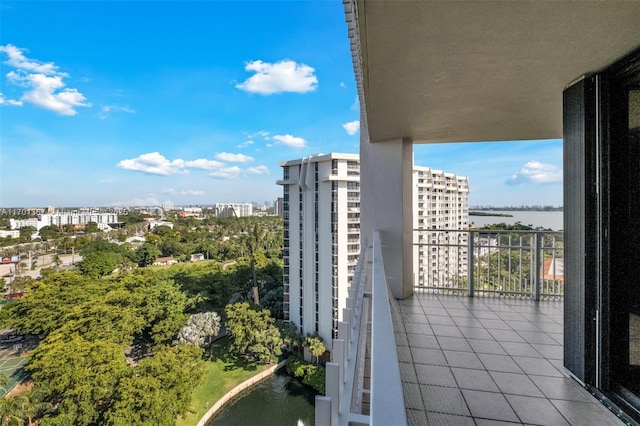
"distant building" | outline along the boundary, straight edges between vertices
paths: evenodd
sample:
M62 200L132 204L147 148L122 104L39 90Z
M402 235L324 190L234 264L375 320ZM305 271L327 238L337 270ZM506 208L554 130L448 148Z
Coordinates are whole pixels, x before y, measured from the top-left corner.
M55 212L53 213L47 213L39 214L37 219L22 219L20 220L10 219L10 225L12 229L19 229L23 227L30 226L34 227L38 231L46 226L53 226L62 227L65 225L85 225L90 222L94 222L98 224L99 229L109 229L109 224L114 224L118 222L118 218L117 214L113 213L85 212Z
M153 264L153 265L160 266L166 266L178 263L178 261L174 258L170 256L168 257L160 257L155 260Z
M15 229L13 230L0 230L0 238L18 238L20 237L20 233L19 229Z
M468 255L467 250L468 232L439 232L435 230L468 230L469 218L469 185L468 178L428 167L414 166L413 171L413 227L417 232L417 240L414 246L414 285L445 287L457 286L457 279L466 275L468 268Z
M253 205L250 203L215 203L215 215L217 218L238 217L247 217L253 215Z
M153 230L155 228L159 226L166 226L172 229L174 228L174 224L172 222L168 221L160 221L153 218L146 218L145 220L148 222L149 226L149 230Z
M205 256L204 253L193 253L195 254L191 254L190 259L192 262L205 260Z
M282 203L284 226L284 318L295 323L303 334L318 332L326 343L336 336L338 322L342 320L342 311L345 307L347 290L352 280L360 252L360 160L357 154L331 153L282 162L283 176L277 183L283 187ZM448 237L432 230L468 230L468 201L469 187L468 178L428 167L413 166L413 229L425 231L416 233L419 243L414 246L414 276L416 285L448 285L456 277L438 275L436 266L453 263L459 267L450 269L458 275L467 271L467 235L464 231ZM452 247L458 244L463 248Z
M32 227L38 230L38 219L36 218L22 219L16 219L10 218L9 220L10 224L10 228L13 230L19 230L20 228L27 227Z
M278 197L274 203L274 215L283 217L283 197Z

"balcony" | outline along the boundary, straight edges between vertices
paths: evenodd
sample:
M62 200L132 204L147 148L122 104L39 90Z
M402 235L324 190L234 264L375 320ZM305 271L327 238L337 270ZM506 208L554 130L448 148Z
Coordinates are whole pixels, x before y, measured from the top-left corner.
M414 253L419 256L423 254L431 260L424 263L424 273L414 278L414 289L419 292L427 291L450 294L483 295L495 295L539 298L561 298L564 293L564 242L562 232L541 231L459 230L428 230L416 229L414 233Z
M402 425L442 424L469 425L510 424L563 425L620 425L629 421L623 414L611 411L568 373L563 366L563 303L560 285L541 288L537 293L533 284L502 288L476 270L476 265L483 269L488 261L481 258L502 252L523 254L525 265L530 259L561 258L561 238L543 233L533 233L527 236L500 236L492 243L493 237L486 238L475 231L466 231L471 249L465 247L475 260L468 277L474 277L475 286L470 292L468 285L439 288L428 285L419 286L411 297L398 301L389 296L381 247L385 244L375 235L373 244L364 249L353 280L337 339L333 341L332 362L327 364L327 396L316 398L316 424L339 425ZM545 282L545 273L542 269L534 279ZM553 279L559 281L559 272Z

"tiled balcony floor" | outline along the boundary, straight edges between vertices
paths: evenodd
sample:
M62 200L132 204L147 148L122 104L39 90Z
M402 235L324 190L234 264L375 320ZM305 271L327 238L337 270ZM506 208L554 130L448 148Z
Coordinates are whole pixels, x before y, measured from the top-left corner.
M563 349L563 301L533 301L524 299L492 298L429 294L424 293L397 302L401 313L394 313L394 326L409 425L504 425L515 424L538 425L618 425L625 424L566 373L562 365Z

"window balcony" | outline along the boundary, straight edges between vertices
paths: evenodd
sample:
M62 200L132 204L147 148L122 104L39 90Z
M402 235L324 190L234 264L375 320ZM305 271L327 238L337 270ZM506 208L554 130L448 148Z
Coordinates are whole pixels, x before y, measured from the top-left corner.
M621 425L621 414L612 412L567 372L563 366L563 303L561 293L537 298L535 291L501 292L480 290L460 292L447 288L420 289L408 298L398 301L388 296L384 264L398 259L382 259L380 237L375 236L373 245L363 251L352 284L337 339L333 341L332 362L327 364L327 397L316 397L316 424L341 425L503 424L582 425ZM492 245L487 237L491 250L509 250L500 238ZM517 237L515 251L528 246ZM480 236L471 234L469 240L478 242Z

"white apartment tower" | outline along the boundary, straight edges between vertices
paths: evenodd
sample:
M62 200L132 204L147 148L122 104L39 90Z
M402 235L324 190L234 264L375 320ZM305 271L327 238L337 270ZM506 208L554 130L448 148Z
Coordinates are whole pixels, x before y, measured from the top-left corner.
M283 186L284 248L284 307L285 319L295 323L303 334L318 332L326 344L335 336L345 303L347 291L353 277L360 250L360 194L359 155L331 153L282 162L283 178L276 183ZM459 276L467 276L467 232L450 233L438 232L434 230L468 230L468 178L426 167L413 166L413 227L416 238L414 248L414 282L416 286L449 286Z
M297 325L303 335L318 333L327 345L337 334L337 328L346 304L346 295L354 273L360 250L360 221L359 156L355 154L344 154L333 153L325 155L321 154L280 163L283 170L283 178L276 183L283 186L284 254L284 307L285 319Z
M468 178L428 167L413 166L413 193L414 263L414 286L457 287L460 279L466 277L468 269L468 235L469 211L469 187Z
M250 203L215 203L215 214L217 218L240 217L247 217L253 215L253 205Z

